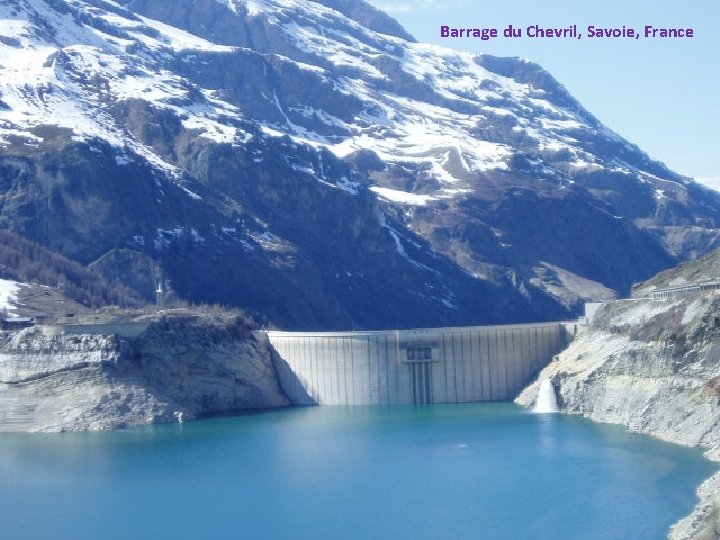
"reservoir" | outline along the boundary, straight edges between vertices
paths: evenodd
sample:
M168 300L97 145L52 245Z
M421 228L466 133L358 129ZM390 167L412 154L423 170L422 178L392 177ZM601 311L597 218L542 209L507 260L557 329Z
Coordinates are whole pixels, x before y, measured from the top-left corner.
M652 438L626 432L622 427L598 424L573 416L532 414L513 404L492 404L311 407L99 433L39 434L0 434L0 538L15 539L367 539L371 538L456 539L460 538L517 539L664 539L669 526L694 508L696 487L718 467L702 458L701 451L663 443Z

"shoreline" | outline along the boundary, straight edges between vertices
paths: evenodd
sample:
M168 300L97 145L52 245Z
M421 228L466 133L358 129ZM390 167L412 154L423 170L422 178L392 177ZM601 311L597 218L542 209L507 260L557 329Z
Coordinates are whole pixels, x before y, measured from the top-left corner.
M128 335L44 332L32 327L5 337L0 349L0 431L92 431L242 414L250 415L296 407L282 389L268 338L252 332L247 323L234 317L198 316L184 314L141 323L141 329L127 327ZM623 425L630 431L648 434L666 442L705 449L705 458L720 463L720 323L714 314L720 309L720 294L693 298L603 303L592 321L513 401L526 409L535 401L540 381L549 378L559 399L560 413L580 415L592 421ZM699 499L693 511L673 525L669 533L671 540L717 538L720 527L720 470L696 488ZM11 410L22 413L8 426Z
M632 303L610 302L602 305L587 330L540 372L537 379L519 394L515 402L528 408L535 402L541 380L549 379L554 387L561 413L580 415L592 421L622 425L630 431L650 435L666 442L703 449L706 460L720 463L720 325L716 315L720 309L720 295L714 293L703 296L660 300L642 299ZM720 470L697 487L698 502L692 512L675 523L667 533L671 540L702 540L720 537Z

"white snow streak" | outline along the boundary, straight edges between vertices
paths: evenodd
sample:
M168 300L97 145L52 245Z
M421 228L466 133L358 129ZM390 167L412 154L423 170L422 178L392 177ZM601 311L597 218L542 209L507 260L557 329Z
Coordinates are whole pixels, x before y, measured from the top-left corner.
M17 293L20 287L27 284L10 280L0 279L0 310L7 309L11 315L14 310L14 303L17 299Z
M371 187L370 189L376 193L381 197L388 200L405 204L420 206L426 205L429 200L434 200L434 197L426 195L420 195L392 189L379 187Z

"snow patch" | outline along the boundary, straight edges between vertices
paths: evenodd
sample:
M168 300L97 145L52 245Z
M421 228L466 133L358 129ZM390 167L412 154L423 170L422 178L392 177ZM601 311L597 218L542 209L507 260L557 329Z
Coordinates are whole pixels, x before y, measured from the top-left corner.
M416 194L392 189L373 186L370 189L381 197L388 200L395 202L417 206L422 206L426 205L428 201L435 200L435 197L424 195L420 195Z
M21 286L26 286L27 284L11 280L0 279L0 310L7 310L9 314L14 314L15 306L14 304L17 300L17 294Z
M212 52L233 52L238 49L234 47L218 45L182 30L155 20L142 17L140 17L145 25L158 31L160 35L159 38L152 38L143 33L138 30L132 32L132 36L154 49L163 47L167 47L177 52L187 50L207 51Z

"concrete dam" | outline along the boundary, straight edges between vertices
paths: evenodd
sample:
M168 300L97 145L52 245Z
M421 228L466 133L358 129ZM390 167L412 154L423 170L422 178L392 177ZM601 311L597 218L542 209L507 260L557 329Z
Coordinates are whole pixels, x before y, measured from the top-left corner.
M268 331L267 335L276 353L275 362L282 386L289 398L298 404L357 405L454 403L509 400L514 398L555 355L565 348L574 336L577 326L569 323L531 324L365 332L290 332Z

